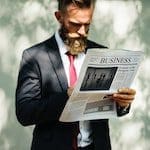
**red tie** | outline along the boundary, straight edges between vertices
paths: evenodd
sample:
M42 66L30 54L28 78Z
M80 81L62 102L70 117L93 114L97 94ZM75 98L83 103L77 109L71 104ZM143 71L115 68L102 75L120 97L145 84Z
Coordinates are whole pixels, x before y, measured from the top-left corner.
M77 78L76 70L74 64L74 60L75 56L70 54L68 54L68 57L70 62L69 71L70 83L70 87L74 86L76 82Z
M69 59L70 64L69 69L70 84L70 87L73 87L75 85L77 78L76 70L74 65L74 61L75 55L67 54ZM73 150L78 150L77 141L77 137L79 132L78 125L78 123L76 127L75 125L75 131L73 140L73 144L72 147L73 145Z

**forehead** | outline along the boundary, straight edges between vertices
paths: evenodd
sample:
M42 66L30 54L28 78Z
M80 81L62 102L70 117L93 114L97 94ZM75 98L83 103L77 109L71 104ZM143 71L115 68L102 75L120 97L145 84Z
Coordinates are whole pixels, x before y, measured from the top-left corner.
M80 8L76 6L73 5L73 4L69 4L71 5L68 5L65 12L65 16L69 18L74 18L79 20L82 19L82 20L87 19L91 19L92 17L93 12L94 8L93 7L87 8Z

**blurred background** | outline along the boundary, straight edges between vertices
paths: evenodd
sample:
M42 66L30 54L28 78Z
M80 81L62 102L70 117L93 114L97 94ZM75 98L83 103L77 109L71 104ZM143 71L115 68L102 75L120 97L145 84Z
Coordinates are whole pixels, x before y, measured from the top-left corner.
M124 49L144 51L145 57L141 65L141 66L132 86L137 90L136 98L132 106L130 114L124 117L117 119L110 119L110 131L112 143L112 150L150 150L150 111L148 110L150 107L150 70L148 66L150 66L150 53L149 49L150 45L150 38L149 40L150 32L149 28L150 26L150 0L97 0L96 8L93 19L89 36L89 38L97 42L108 46L113 49ZM56 0L0 0L0 78L0 150L29 150L30 148L33 127L23 127L17 122L15 114L15 91L19 66L20 61L21 59L22 51L27 48L50 37L58 27L58 24L53 14L57 8L57 4Z

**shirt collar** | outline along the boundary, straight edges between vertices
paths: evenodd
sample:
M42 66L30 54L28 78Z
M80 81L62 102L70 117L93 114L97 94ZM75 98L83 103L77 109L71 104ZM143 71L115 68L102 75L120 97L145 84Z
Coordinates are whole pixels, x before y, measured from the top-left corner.
M59 33L58 29L55 33L55 38L58 45L59 50L62 55L63 53L63 55L67 53L68 50L67 49L64 43L59 34Z

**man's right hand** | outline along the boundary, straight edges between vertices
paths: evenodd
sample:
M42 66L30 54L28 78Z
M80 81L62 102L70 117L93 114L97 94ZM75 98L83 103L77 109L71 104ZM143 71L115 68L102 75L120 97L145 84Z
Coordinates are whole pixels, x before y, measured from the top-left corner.
M67 93L69 97L70 97L73 91L74 87L70 87L67 89Z

